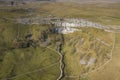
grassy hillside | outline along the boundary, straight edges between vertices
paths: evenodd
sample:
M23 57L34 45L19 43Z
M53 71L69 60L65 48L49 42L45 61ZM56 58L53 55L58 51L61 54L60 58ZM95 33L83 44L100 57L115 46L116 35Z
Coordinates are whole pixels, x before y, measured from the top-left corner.
M48 80L48 78L51 80L56 80L60 73L59 66L59 57L58 53L54 50L51 50L42 46L42 44L40 41L40 46L36 47L36 48L32 46L25 48L18 48L20 47L14 44L19 43L25 42L24 43L24 44L28 42L27 41L25 38L25 36L27 36L30 32L32 35L32 40L35 41L42 35L43 35L42 32L50 28L48 27L50 26L38 25L40 26L34 25L25 25L16 23L16 19L20 17L29 17L27 16L30 12L28 10L21 7L15 7L9 6L11 7L0 7L1 8L0 13L0 51L0 79L20 80ZM16 41L17 40L17 36L20 40ZM41 46L43 47L40 47Z
M65 65L65 76L62 80L78 80L78 78L81 78L81 80L87 80L87 78L82 76L83 74L91 71L94 70L102 65L111 59L111 51L113 47L115 34L114 33L106 32L104 30L93 28L77 28L80 30L73 33L67 34L60 34L53 31L53 26L49 25L21 24L16 23L16 19L21 18L28 18L40 16L41 18L42 16L47 17L52 16L66 18L80 18L87 19L91 21L100 23L104 25L110 25L119 26L120 24L120 10L119 12L120 7L119 3L101 4L85 4L63 3L39 3L33 2L25 5L7 6L0 6L0 79L21 80L55 80L59 77L60 73L60 65L59 61L60 57L57 52L58 48L58 45L63 42L64 42L63 48L64 61ZM32 33L32 37L27 37L26 39L26 36L31 36ZM76 77L69 77L71 76L78 76ZM91 60L93 64L91 65ZM89 65L86 64L89 63ZM64 37L64 41L63 40Z
M52 80L58 79L57 78L59 75L59 65L58 61L59 59L59 55L55 52L48 49L43 48L39 47L35 49L31 47L32 48L22 49L17 49L10 51L5 52L4 54L7 54L4 57L4 58L1 64L0 65L0 79L8 78L9 80L9 78L13 80L34 80L32 79L39 80L48 80L46 76L50 77L48 78Z
M83 31L79 32L79 31L72 34L65 35L65 40L64 51L66 67L65 68L66 75L73 76L78 76L84 74L88 72L90 72L95 69L97 68L108 61L109 61L112 55L111 54L111 49L113 48L114 38L115 35L112 33L107 33L101 30L89 28L80 29ZM88 63L90 59L95 59L96 57L96 60L93 64L89 66L85 63L86 64L81 64L81 61L86 61L87 59ZM106 43L108 44L106 44L102 43L102 41ZM98 40L96 39L100 39L100 41ZM87 31L88 30L90 31Z
M120 9L119 3L115 3L103 4L105 3L101 4L98 3L94 4L82 4L66 3L43 3L45 4L36 3L32 3L33 8L36 4L37 4L37 7L36 8L40 15L46 16L47 15L51 15L63 17L81 18L87 19L91 21L93 21L107 25L120 25L119 23L120 19L119 15L120 13L119 9Z

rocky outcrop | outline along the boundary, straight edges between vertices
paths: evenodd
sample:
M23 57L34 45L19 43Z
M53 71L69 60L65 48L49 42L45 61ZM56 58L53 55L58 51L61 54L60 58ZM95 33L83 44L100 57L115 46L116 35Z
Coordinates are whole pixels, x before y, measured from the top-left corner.
M105 26L98 23L93 22L85 19L75 18L62 18L54 17L56 18L51 18L47 17L49 18L38 17L36 18L25 18L17 19L17 22L23 24L28 24L43 25L51 25L53 28L53 26L57 28L54 29L56 29L58 33L64 33L62 34L73 33L74 31L78 31L77 27L78 28L85 27L91 27L105 30L107 32L111 32L117 29L119 29L119 26L118 26L114 28L113 28L110 26Z

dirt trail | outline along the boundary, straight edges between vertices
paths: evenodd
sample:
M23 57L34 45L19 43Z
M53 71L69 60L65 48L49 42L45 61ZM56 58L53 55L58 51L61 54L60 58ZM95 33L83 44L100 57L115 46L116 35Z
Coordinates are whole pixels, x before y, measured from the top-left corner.
M61 79L65 76L64 73L65 64L64 61L64 56L62 52L62 45L64 44L60 44L58 47L58 53L60 56L60 72L61 70L60 76L56 79L59 80L63 80ZM64 42L64 39L63 40Z

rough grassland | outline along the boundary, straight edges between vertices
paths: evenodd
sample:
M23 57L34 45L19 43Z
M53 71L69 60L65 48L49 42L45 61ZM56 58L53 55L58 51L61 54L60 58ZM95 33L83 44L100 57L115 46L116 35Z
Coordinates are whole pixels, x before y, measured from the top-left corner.
M39 47L35 49L31 47L32 48L22 49L16 49L12 51L7 51L3 54L7 54L4 57L3 61L0 65L0 79L9 78L13 80L34 80L32 79L37 80L48 80L49 77L50 80L54 80L57 79L59 72L59 64L58 66L59 59L59 55L55 52L51 51L51 50Z
M79 31L72 34L69 34L65 35L65 42L64 49L65 61L66 65L65 70L67 76L79 76L83 74L91 71L97 68L101 64L103 64L110 59L111 54L111 50L113 46L114 36L114 34L105 32L101 30L85 28L86 30L85 29L86 33L83 28L81 32L79 32ZM88 55L92 58L97 57L97 60L95 64L87 69L86 70L85 65L81 65L80 62L81 58L85 56L87 56ZM111 46L107 46L99 41L94 40L97 38L98 38L102 41L104 41L104 42L109 44ZM88 29L89 31L89 32L87 31ZM93 44L92 46L90 45Z
M120 7L119 3L103 4L105 3L101 4L80 4L64 3L46 3L42 4L38 3L31 3L33 4L30 4L27 6L31 6L37 9L35 10L41 15L39 16L43 15L41 16L51 15L63 17L81 18L83 18L87 19L91 21L93 21L107 25L120 25L120 21L119 23L120 19Z
M111 61L107 64L101 68L101 69L89 74L90 79L93 80L104 80L102 79L107 80L120 80L120 75L119 77L120 73L120 63L119 62L120 56L119 52L120 54L120 34L116 34L115 42L115 46L113 50L113 57Z
M58 77L60 73L59 68L59 55L55 51L51 51L50 49L39 47L36 48L32 47L27 48L23 49L11 49L11 48L13 45L14 41L16 38L18 34L18 30L19 32L19 36L20 38L24 37L23 38L31 31L31 33L33 33L34 38L38 37L37 35L41 33L35 33L39 31L35 31L37 30L35 29L39 29L40 32L41 31L46 29L48 27L36 26L35 25L29 26L31 25L16 24L14 19L16 19L19 17L29 17L27 16L29 12L25 9L21 7L13 7L9 6L11 7L0 7L1 11L0 9L0 80L2 79L19 80L48 80L48 78L51 80L56 80ZM19 27L19 31L18 29Z
M8 79L6 78L13 80L56 80L58 77L60 73L59 68L59 56L57 53L46 48L40 47L35 48L31 47L23 49L16 49L12 50L8 49L12 46L14 40L16 37L18 33L18 26L20 33L20 37L23 37L29 32L33 33L33 38L37 40L38 35L39 36L40 32L45 30L48 29L48 26L38 25L31 25L16 24L14 19L16 19L22 17L30 17L43 16L47 17L51 15L54 16L66 18L81 18L100 23L106 25L112 25L119 26L120 24L120 7L119 3L111 4L81 4L61 3L31 3L21 6L22 5L13 6L1 6L0 9L0 79ZM64 54L65 58L65 75L75 76L79 76L83 73L90 71L94 69L96 65L102 64L110 59L110 57L106 57L106 55L110 56L109 55L104 53L110 53L111 50L113 45L114 35L113 33L109 33L105 32L102 30L91 28L81 28L82 32L76 32L72 34L70 34L64 35L65 39L65 43L63 49ZM89 74L90 79L93 80L118 80L120 79L119 75L120 73L119 67L120 67L119 63L120 35L116 33L116 40L115 47L113 51L113 58L111 62L99 70ZM96 52L99 53L97 63L93 66L88 69L84 69L85 65L81 66L80 64L80 60L81 54L85 55L89 53L91 58L92 57L97 57ZM52 34L54 35L48 35L53 39L52 41L52 45L49 46L53 48L53 49L56 48L57 40L56 41L54 40L60 37L56 34ZM107 47L102 43L104 42L100 42L93 39L97 38L103 41L109 45L111 46ZM72 78L64 78L64 80L78 80L78 77L74 77ZM94 43L93 48L89 50L90 46L93 42ZM104 54L106 58L102 57L100 55L104 56ZM96 47L100 45L99 49ZM80 44L80 40L82 41ZM84 40L81 39L84 38Z

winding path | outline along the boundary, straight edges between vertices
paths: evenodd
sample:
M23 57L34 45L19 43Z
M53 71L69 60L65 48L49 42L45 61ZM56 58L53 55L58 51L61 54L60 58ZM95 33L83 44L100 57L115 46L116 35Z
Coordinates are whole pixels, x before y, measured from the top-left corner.
M46 47L49 49L58 53L60 57L59 64L60 62L60 74L58 78L56 79L58 80L62 80L62 79L64 76L64 71L65 65L64 60L64 56L61 51L56 51L53 49L49 47Z
M64 66L65 68L64 59L64 55L63 57L62 53L58 52L61 58L60 59L60 71L61 71L60 75L57 79L57 80L61 80L64 76Z

